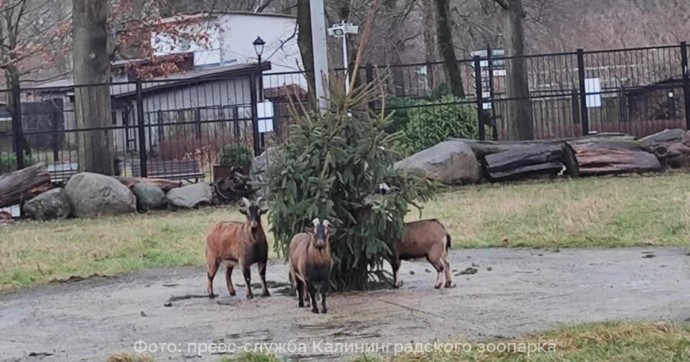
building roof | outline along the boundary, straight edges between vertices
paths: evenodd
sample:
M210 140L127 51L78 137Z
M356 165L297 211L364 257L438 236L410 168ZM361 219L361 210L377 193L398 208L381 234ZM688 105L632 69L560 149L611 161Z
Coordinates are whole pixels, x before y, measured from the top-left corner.
M230 77L248 75L258 66L254 64L240 64L235 65L201 69L197 69L162 77L156 77L150 80L142 81L142 92L148 92L159 91L186 85L193 81L195 83L200 82L219 81L226 80ZM29 90L31 91L45 93L66 93L74 90L73 78L68 78L41 84ZM136 95L136 82L122 82L120 83L114 83L110 85L111 96L115 98L123 98ZM271 68L270 62L262 62L263 71L270 70Z
M181 14L161 19L161 23L171 23L201 20L211 17L216 18L223 15L238 15L245 16L268 17L272 17L292 19L296 19L296 16L277 13L268 13L264 12L258 13L243 11L215 11L211 12L203 11L195 12L185 14Z

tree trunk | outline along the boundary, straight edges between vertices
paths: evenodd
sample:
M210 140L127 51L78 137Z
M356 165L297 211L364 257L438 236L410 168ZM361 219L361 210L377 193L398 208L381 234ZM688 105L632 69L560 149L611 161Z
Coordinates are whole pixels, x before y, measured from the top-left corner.
M110 66L107 43L108 39L106 22L109 8L108 0L73 0L73 42L75 46L73 54L74 62L75 102L75 111L76 123L79 128L100 128L112 126L111 102L109 85L110 75ZM90 131L84 131L77 135L78 141L78 155L79 171L97 173L107 175L114 175L114 158L112 129L98 129ZM83 88L79 85L88 85Z
M641 150L634 150L614 144L608 143L582 143L573 145L580 169L581 175L600 175L626 173L659 172L664 168L654 154Z
M501 181L545 175L554 175L560 172L566 173L572 177L578 177L580 173L574 150L568 143L564 142L559 143L543 144L535 144L527 147L514 149L486 156L483 163L485 174L490 181Z
M425 59L427 63L432 63L436 61L437 52L435 35L436 31L436 22L432 1L422 1L421 4L422 12L425 26L423 28L423 35L425 47ZM430 65L427 70L427 83L430 91L434 91L438 84L442 82L442 75L437 73L438 71L437 67Z
M440 52L446 67L449 85L452 93L455 97L466 98L462 81L462 76L455 52L452 33L452 26L449 0L435 0L436 4L437 30L437 42L440 47Z
M303 65L306 71L306 76L308 84L309 92L314 94L316 91L313 57L314 57L312 43L312 29L311 25L310 0L298 0L297 7L298 39L298 44ZM313 106L318 108L318 101Z
M515 57L506 61L507 73L507 97L514 100L509 101L508 113L506 119L510 120L509 131L512 139L523 140L530 140L534 138L534 129L532 117L532 106L529 97L529 88L527 62L525 58L525 36L524 25L525 13L523 7L522 0L509 0L509 8L504 10L504 20L503 37L506 56Z
M143 183L158 187L165 192L167 192L175 188L183 187L183 183L180 181L175 181L163 179L136 178L119 176L114 176L114 178L127 187L131 189L135 184Z
M0 207L4 207L19 204L23 200L34 197L37 194L32 190L39 189L44 192L50 185L50 175L47 170L45 163L41 162L26 168L0 176Z

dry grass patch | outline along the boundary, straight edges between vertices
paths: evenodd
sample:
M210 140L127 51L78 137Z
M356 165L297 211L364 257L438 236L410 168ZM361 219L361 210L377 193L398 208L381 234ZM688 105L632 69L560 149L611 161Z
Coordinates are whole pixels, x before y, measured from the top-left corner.
M606 323L588 324L574 327L566 327L542 334L531 335L521 339L491 342L496 347L500 345L508 346L512 343L525 346L546 345L554 346L550 352L529 353L512 350L505 352L487 352L489 343L482 345L474 344L471 352L409 354L386 358L367 359L377 361L416 362L429 361L445 362L456 361L509 361L513 362L582 361L685 361L690 360L690 328L670 323L635 323L610 322Z
M580 179L573 181L538 182L503 185L485 185L450 189L438 195L437 199L426 204L421 218L439 218L452 234L453 248L486 247L528 247L545 248L642 246L647 245L690 246L690 181L685 173L658 177L628 177ZM244 216L235 210L209 208L195 211L153 214L91 220L75 220L41 223L22 223L0 228L0 290L78 276L121 273L149 268L204 265L204 236L212 222L224 220L242 221ZM407 215L407 221L419 219L418 211L414 210ZM268 232L269 244L273 245L273 235ZM264 219L266 229L271 228Z

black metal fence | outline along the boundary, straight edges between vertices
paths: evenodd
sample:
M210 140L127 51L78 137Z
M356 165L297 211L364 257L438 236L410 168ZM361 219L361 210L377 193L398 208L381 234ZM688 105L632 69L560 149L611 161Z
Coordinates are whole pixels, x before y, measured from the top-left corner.
M260 76L257 69L240 74L146 81L116 82L110 83L112 119L98 127L80 125L76 116L74 91L87 86L73 86L67 81L12 92L19 101L0 107L0 173L23 167L38 161L46 162L55 181L64 180L77 171L80 161L80 151L98 152L99 145L86 146L90 134L106 135L115 153L119 174L131 176L200 179L210 178L219 153L226 144L243 144L256 155L273 142L284 142L290 136L285 132L292 119L288 100L308 102L306 72L269 73ZM690 129L690 77L688 73L688 45L682 44L668 46L598 51L578 51L520 57L506 57L498 50L488 48L472 58L458 62L465 97L442 97L447 79L445 65L441 62L383 66L365 64L356 76L360 82L369 82L381 75L385 75L382 87L387 99L387 108L411 117L420 112L432 113L429 122L445 115L448 108L467 107L473 111L478 127L477 139L512 140L528 134L536 140L578 136L599 132L624 132L641 137L668 128ZM266 122L261 117L266 114L263 101L270 101L273 122ZM335 85L344 77L344 69L335 69L332 76ZM522 79L508 77L521 69Z

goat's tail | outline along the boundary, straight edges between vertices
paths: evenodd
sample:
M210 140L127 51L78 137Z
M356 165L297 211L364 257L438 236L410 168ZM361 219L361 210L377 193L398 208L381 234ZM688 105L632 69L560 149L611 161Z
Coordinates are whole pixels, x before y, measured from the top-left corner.
M448 251L450 249L451 245L451 237L449 233L446 233L446 251Z

